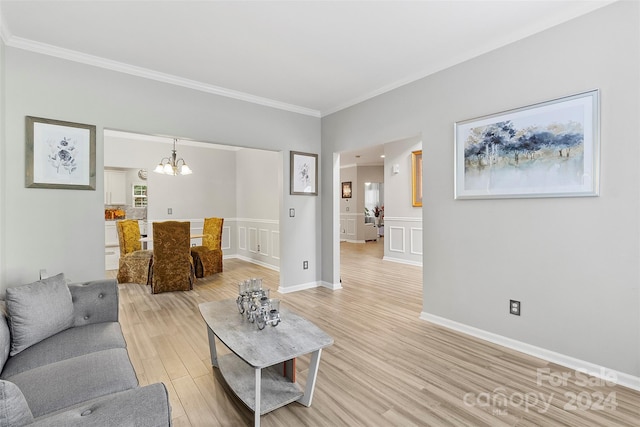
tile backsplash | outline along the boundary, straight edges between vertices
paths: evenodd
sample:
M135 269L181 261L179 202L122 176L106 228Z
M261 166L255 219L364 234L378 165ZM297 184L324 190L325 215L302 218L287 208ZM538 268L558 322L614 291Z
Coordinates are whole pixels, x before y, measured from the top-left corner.
M147 208L133 207L127 206L117 207L112 206L108 207L105 207L105 219L108 220L127 219L131 219L146 220L147 214Z

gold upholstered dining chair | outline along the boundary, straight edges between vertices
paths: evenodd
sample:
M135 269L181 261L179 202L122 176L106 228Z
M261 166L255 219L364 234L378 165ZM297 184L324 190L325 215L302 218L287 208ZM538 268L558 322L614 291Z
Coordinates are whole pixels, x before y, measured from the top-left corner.
M138 221L136 220L121 220L116 222L120 251L119 265L117 277L118 283L137 283L145 285L150 284L150 272L153 259L153 255L151 250L142 250L142 245L140 241L141 236Z
M202 246L195 246L190 249L194 264L196 277L200 278L212 275L223 271L223 254L221 246L222 233L224 218L204 218Z
M152 267L151 292L156 293L174 291L187 291L193 289L195 278L193 263L190 252L190 221L165 221L153 223L153 255L154 261Z

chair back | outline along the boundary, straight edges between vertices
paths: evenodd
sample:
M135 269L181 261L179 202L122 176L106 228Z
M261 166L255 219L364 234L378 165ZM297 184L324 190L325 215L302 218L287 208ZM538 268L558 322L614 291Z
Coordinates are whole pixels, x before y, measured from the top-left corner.
M136 220L121 220L116 222L120 249L120 255L122 256L143 249L140 240L141 236L138 221Z
M224 219L212 217L213 218L205 218L204 221L203 232L204 236L202 239L202 245L206 247L211 250L221 249L221 242L223 226Z
M190 222L186 221L153 222L153 240L152 293L180 290L191 290L193 283L193 269L190 248Z

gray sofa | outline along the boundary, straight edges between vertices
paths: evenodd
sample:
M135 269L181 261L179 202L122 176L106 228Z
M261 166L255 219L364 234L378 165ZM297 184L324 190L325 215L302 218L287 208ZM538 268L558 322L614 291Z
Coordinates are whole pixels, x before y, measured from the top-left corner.
M79 284L68 285L62 274L30 284L7 289L0 326L0 426L167 426L171 424L170 409L166 387L161 383L140 387L128 355L124 338L118 320L118 288L115 280L100 280Z

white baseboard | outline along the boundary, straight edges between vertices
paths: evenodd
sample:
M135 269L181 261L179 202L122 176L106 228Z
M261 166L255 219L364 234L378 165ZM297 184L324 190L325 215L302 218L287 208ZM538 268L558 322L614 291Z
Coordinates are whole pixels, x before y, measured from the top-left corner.
M319 282L307 282L309 283L305 283L297 285L290 286L283 288L281 285L278 289L278 292L284 294L303 290L315 288L319 286Z
M424 312L420 313L420 319L475 337L536 357L564 366L589 375L609 381L614 377L616 384L636 390L640 392L640 377L621 372L549 350L486 331L431 314Z
M251 258L236 254L232 254L234 255L223 256L223 259L238 259L258 265L279 272L280 270L278 266L276 266L256 260Z
M341 283L337 283L333 284L329 282L321 281L317 283L321 286L327 288L331 290L337 290L342 289L342 287Z
M422 267L423 267L423 262L413 261L403 259L384 256L383 259L385 261L393 262L402 264L411 265Z
M341 239L341 242L354 243L363 244L367 242L364 240L346 239Z

